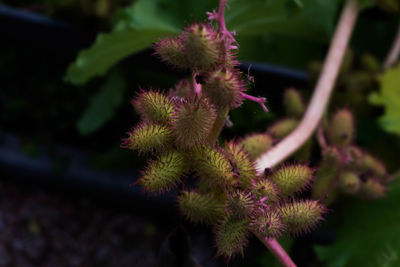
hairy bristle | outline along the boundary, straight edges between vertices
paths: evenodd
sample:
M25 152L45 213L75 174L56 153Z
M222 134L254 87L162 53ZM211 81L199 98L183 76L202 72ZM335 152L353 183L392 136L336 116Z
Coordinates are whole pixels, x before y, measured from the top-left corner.
M254 134L246 136L241 142L243 146L245 151L249 154L252 159L256 159L257 158L265 152L272 146L273 142L273 141L272 137L267 134L263 134L259 133L260 134Z
M221 40L219 40L217 32L212 28L210 24L202 23L196 23L186 27L180 37L183 44L183 52L187 61L191 68L200 71L207 71L213 69L219 63L220 59L220 54Z
M232 109L237 107L241 105L243 99L240 93L246 90L245 85L243 80L242 80L240 72L234 70L230 70L225 68L221 68L207 74L205 80L203 87L203 91L205 95L209 98L211 102L218 110L222 110L227 108Z
M250 187L252 183L256 176L255 168L247 152L245 152L242 145L231 141L226 144L226 151L231 161L232 169L234 173L238 178L238 186L244 189Z
M161 125L146 123L142 123L129 132L129 137L124 140L122 147L134 150L138 150L140 154L141 153L152 152L157 151L159 152L164 150L172 144L172 138L170 129L165 126Z
M243 255L243 247L247 244L248 240L249 232L249 220L245 219L239 219L229 216L219 223L216 228L216 238L217 254L222 255L229 258L234 254L239 252Z
M294 200L283 204L279 208L279 212L281 216L282 220L286 227L287 231L296 236L310 231L323 219L322 215L327 210L321 205L319 201L308 200L304 200L296 201Z
M266 179L262 179L255 183L254 187L254 191L257 196L261 198L266 197L267 197L266 203L271 204L276 203L279 201L280 197L280 192L278 187L275 183L270 180Z
M282 221L281 215L278 211L274 210L263 214L255 219L252 223L252 227L257 231L263 235L264 237L273 238L277 238L281 236L285 229L285 226Z
M151 161L143 172L140 180L140 184L144 187L146 191L153 193L159 193L163 192L168 191L174 187L180 180L185 170L185 157L180 153L171 149L170 151L167 151L161 155L155 160Z
M233 180L232 166L221 149L212 148L207 146L201 146L194 151L192 157L192 162L194 170L199 174L200 178L212 186L216 185L225 187L227 184L231 185Z
M168 37L161 40L154 45L155 53L157 55L161 58L161 60L177 68L182 69L186 69L190 67L183 52L184 46L182 41L178 38L172 38Z
M183 192L178 198L179 207L181 211L185 216L189 220L196 223L204 223L211 224L216 223L218 219L220 219L223 214L224 210L224 206L214 195L210 193L206 194L201 194L193 191L191 192Z
M297 164L283 166L273 172L269 177L278 187L280 191L282 197L286 197L291 195L304 189L309 185L312 180L313 176L313 169L305 165Z
M136 110L142 117L144 120L148 120L154 123L162 124L166 124L170 121L175 109L174 104L163 94L157 91L152 90L146 91L141 90L140 94L136 98L132 100L132 104Z
M184 149L193 147L204 143L212 128L215 121L216 115L215 111L206 99L202 99L192 98L194 99L184 100L179 104L175 113L174 113L171 125L172 132L175 138L176 143L179 147Z

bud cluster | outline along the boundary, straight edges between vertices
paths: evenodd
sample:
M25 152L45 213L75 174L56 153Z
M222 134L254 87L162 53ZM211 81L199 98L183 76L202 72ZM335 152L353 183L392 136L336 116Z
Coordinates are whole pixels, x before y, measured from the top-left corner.
M236 47L232 45L233 40L227 41L226 32L215 28L210 23L196 23L189 26L176 38L165 38L155 45L156 54L163 60L174 67L193 71L191 79L183 79L167 93L155 90L141 91L131 103L143 120L128 133L128 137L123 141L123 147L147 154L151 157L139 181L147 192L156 194L179 188L178 203L179 209L187 219L195 223L205 223L213 226L218 254L229 257L238 252L242 252L251 232L256 232L265 237L278 237L285 233L295 235L309 231L320 221L325 210L319 201L298 199L296 195L309 187L313 179L314 170L306 165L299 164L285 165L272 170L263 175L257 175L254 165L254 160L271 147L275 139L282 137L295 127L304 110L304 105L298 93L294 90L289 90L284 98L290 119L278 125L273 126L268 133L252 134L243 139L233 140L222 145L212 138L215 132L220 130L219 123L224 121L228 111L241 105L245 83L240 72L235 68L238 64L233 55ZM185 185L186 179L195 179L196 187L188 189Z
M327 147L323 148L323 157L320 163L312 189L312 195L314 199L318 199L325 198L327 204L335 199L337 195L342 194L353 195L369 199L375 199L384 196L386 191L386 185L389 181L386 169L383 163L379 160L360 148L354 145L354 138L355 134L354 125L354 119L350 110L346 109L338 109L335 113L325 128L328 143Z

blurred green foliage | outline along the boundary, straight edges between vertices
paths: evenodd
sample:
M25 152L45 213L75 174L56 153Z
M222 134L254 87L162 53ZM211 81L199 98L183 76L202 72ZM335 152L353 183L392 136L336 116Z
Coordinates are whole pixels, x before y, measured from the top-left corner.
M388 132L400 135L400 66L396 66L398 67L392 69L388 69L385 73L380 76L379 80L380 84L380 88L379 92L375 92L371 94L369 99L370 103L376 105L383 106L385 111L384 115L379 118L379 122L382 128Z
M121 105L124 100L124 94L126 87L126 82L123 75L117 70L114 70L109 76L97 94L93 96L91 101L89 105L86 109L82 116L77 123L77 127L80 133L85 135L91 133L96 130L104 124L110 119L114 116L116 109Z
M226 13L226 21L228 28L236 31L238 41L241 45L239 57L243 60L257 60L264 59L261 55L274 55L274 62L303 67L307 62L307 58L303 55L313 56L317 55L318 46L328 43L334 27L335 16L337 11L337 1L305 0L301 2L301 7L295 14L288 9L287 2L278 0L265 1L255 0L231 0ZM118 13L118 19L111 33L100 34L92 47L82 51L68 69L65 80L80 86L97 75L103 75L115 64L122 59L149 47L162 36L177 34L184 25L184 21L205 20L205 11L210 10L217 5L217 1L189 1L181 0L177 1L157 0L139 0ZM279 60L281 56L286 60L285 54L290 54L291 61ZM270 48L265 49L265 43Z
M398 178L389 186L388 197L374 201L362 201L354 199L344 199L342 204L330 219L336 221L330 225L335 225L336 240L331 246L315 246L315 250L319 258L325 262L325 266L333 267L356 266L370 267L377 266L400 266L400 229L398 225L400 219L400 215L398 205L400 201L400 177L396 177Z

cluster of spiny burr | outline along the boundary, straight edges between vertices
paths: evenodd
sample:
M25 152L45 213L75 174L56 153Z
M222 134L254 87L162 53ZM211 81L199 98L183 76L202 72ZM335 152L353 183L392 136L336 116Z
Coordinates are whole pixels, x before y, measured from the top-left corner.
M142 121L128 133L129 137L124 140L123 147L149 154L151 158L139 181L147 192L158 194L179 188L178 198L179 208L186 218L195 223L205 223L214 226L218 254L228 257L237 252L241 252L251 231L264 238L278 237L285 233L296 235L310 230L320 221L325 210L320 201L299 199L294 196L307 188L312 182L314 170L306 165L296 164L282 166L257 176L253 161L260 154L253 152L252 141L248 139L230 141L220 145L218 137L229 111L242 103L246 83L242 74L237 68L238 62L235 58L235 42L231 34L221 27L215 27L210 23L196 23L189 26L176 38L166 38L157 43L155 47L156 54L164 61L174 67L191 71L193 77L181 81L167 93L157 90L141 91L132 102L133 106L142 117ZM268 148L272 143L262 137L259 143ZM196 186L188 190L187 179L191 179ZM211 19L218 19L218 13L209 13Z
M322 149L323 157L320 163L312 189L312 195L314 199L318 199L325 198L325 202L328 204L334 200L338 195L343 194L355 195L363 198L374 199L384 196L386 191L386 184L389 182L390 178L383 163L379 160L360 148L354 145L354 137L355 133L354 126L354 119L352 113L347 109L338 109L324 129L327 140Z

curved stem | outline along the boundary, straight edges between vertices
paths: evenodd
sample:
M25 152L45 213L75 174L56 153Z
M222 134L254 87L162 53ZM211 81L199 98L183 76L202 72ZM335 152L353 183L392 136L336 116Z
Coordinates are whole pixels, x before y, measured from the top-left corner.
M315 130L320 121L334 86L335 81L345 53L353 29L355 24L359 9L358 0L347 0L346 4L343 10L339 21L326 59L320 76L315 88L312 98L303 119L295 130L279 143L261 156L256 162L256 169L259 174L263 173L266 168L271 168L288 157L305 143Z
M385 70L389 68L395 64L399 57L400 53L400 24L399 22L398 30L391 48L384 62L383 67L382 65L383 70Z
M323 127L322 123L320 123L317 130L317 140L322 150L326 149L327 145L328 147L324 134Z
M257 238L272 252L275 257L280 263L282 266L287 267L296 267L296 265L288 255L284 249L282 248L275 238L262 238L260 235L256 234Z
M207 139L207 140L210 145L214 145L217 141L220 134L222 130L229 112L229 109L227 108L224 110L222 110L218 111L216 120L215 121L212 129Z

